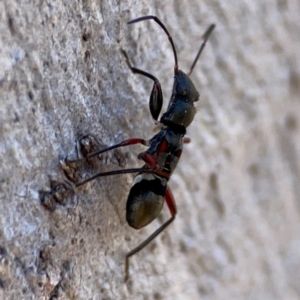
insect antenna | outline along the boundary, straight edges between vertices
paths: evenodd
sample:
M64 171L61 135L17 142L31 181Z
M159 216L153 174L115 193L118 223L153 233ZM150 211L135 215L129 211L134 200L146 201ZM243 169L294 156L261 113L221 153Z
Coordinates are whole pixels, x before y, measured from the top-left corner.
M212 24L207 30L204 34L203 37L203 41L197 54L191 67L189 72L187 74L189 77L193 71L194 68L204 48L209 37L211 33L214 29L215 28L215 24Z
M174 43L172 37L164 25L157 17L152 15L150 15L142 17L129 21L127 24L137 23L138 22L146 20L151 20L151 19L158 23L160 26L165 32L166 33L171 44L174 56L175 63L174 70L175 76L178 72L178 63L177 54Z

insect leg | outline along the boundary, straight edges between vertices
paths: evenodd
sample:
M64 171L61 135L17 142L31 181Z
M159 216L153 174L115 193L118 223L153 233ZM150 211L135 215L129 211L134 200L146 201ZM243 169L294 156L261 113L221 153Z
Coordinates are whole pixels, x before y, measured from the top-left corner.
M97 178L102 177L114 175L124 174L135 173L143 172L144 173L154 173L153 169L149 168L132 168L132 169L114 170L112 171L99 173L91 177L76 184L76 187L78 187Z
M190 143L191 141L192 140L188 137L184 137L183 142L184 143Z
M158 163L157 165L157 161L155 157L151 155L146 152L143 152L138 155L138 159L140 159L146 162L150 167L158 170L159 168Z
M131 145L140 144L147 146L148 146L148 141L140 138L130 138L132 139L125 140L117 144L107 148L94 152L86 156L88 157L85 158L90 158L103 153L117 148Z
M160 227L153 233L143 242L138 246L126 254L125 263L125 276L124 281L126 282L128 278L129 264L129 258L141 250L146 246L157 236L171 223L174 221L177 212L175 200L170 188L167 186L166 190L165 199L171 214L171 218L168 220Z

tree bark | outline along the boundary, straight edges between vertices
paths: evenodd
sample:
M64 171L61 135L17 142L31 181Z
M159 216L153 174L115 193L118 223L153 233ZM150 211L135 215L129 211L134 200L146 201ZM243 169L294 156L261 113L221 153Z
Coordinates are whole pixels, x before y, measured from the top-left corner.
M284 299L300 299L300 216L300 134L299 124L300 104L299 14L300 2L296 0L278 1L174 1L27 1L5 0L0 3L0 162L0 299ZM146 238L170 216L166 206L160 218L142 230L137 231L129 227L125 220L126 200L134 175L121 175L102 178L77 188L69 184L59 162L67 157L76 157L76 141L93 143L82 146L102 147L109 146L131 137L152 138L154 124L149 111L148 104L152 80L131 73L121 50L126 51L133 66L149 72L159 79L163 89L166 110L172 87L174 60L168 38L155 22L147 21L127 26L128 20L150 14L158 16L171 33L178 53L180 69L188 71L200 45L202 35L210 24L215 22L216 26L191 76L201 95L196 105L198 112L187 133L192 142L185 146L181 160L169 183L177 202L178 214L175 221L147 247L130 259L130 279L124 284L124 255ZM131 146L104 154L92 164L81 164L79 172L85 178L100 171L143 166L136 156L145 147Z

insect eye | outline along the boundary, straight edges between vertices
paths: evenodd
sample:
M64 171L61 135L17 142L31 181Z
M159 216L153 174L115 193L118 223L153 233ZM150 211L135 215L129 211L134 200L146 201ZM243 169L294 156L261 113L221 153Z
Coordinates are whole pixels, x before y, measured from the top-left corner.
M176 92L178 96L186 96L187 94L187 90L186 86L185 86L181 83L177 83L176 88Z

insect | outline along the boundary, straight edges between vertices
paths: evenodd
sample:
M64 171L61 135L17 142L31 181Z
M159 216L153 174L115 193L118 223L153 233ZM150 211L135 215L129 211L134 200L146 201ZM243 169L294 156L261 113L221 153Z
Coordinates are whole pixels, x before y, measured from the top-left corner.
M144 162L144 166L140 168L135 168L99 173L81 182L76 184L77 187L97 178L112 175L132 173L137 173L134 181L128 196L126 207L126 219L129 225L135 229L139 229L147 225L155 219L161 212L164 202L166 202L170 212L171 217L144 241L126 255L125 264L125 282L128 278L129 264L129 258L141 250L163 231L168 225L174 221L177 212L174 197L168 185L168 181L176 167L181 155L184 143L188 143L190 139L185 137L186 129L192 122L196 111L194 106L194 102L198 101L200 96L189 76L190 76L200 56L211 33L215 27L214 24L209 27L203 36L203 41L190 69L187 74L180 70L178 66L177 54L173 40L163 23L155 16L150 15L131 20L128 24L136 23L141 21L152 20L159 24L166 34L172 47L175 62L174 71L174 81L171 98L166 112L162 114L159 122L161 126L161 130L153 137L149 140L138 138L132 138L102 150L89 154L86 158L90 158L108 151L118 148L137 144L141 144L149 147L146 151L139 154L138 158ZM123 51L128 65L132 72L149 78L154 81L149 103L150 112L154 120L157 121L161 111L163 102L163 96L161 86L159 81L156 77L149 73L131 66L127 54Z

